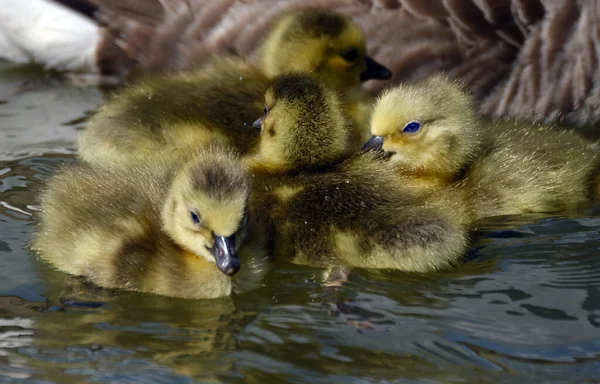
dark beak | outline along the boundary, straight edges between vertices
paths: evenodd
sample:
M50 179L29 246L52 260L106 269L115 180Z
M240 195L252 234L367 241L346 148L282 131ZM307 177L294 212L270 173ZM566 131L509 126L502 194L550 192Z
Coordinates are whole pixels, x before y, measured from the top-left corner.
M216 236L214 245L209 250L215 259L216 260L216 264L220 271L229 276L231 276L237 273L240 267L240 262L235 250L235 234L228 237Z
M254 127L252 128L261 129L263 117L258 118L252 125Z
M368 80L373 79L383 80L390 79L393 73L386 67L382 65L370 57L365 55L365 62L367 67L365 71L360 74L360 81L363 82Z
M373 135L361 148L361 152L365 152L367 151L374 150L378 152L383 152L383 140L384 140L383 136L377 136Z

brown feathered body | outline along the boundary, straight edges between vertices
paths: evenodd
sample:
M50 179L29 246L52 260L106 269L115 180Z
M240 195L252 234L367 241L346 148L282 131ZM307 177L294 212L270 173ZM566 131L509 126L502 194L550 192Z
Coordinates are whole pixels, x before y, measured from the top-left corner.
M126 165L150 158L184 156L197 148L211 144L221 144L228 145L243 153L251 151L258 141L258 133L251 125L263 112L262 98L269 82L261 70L240 59L220 59L196 71L170 75L158 75L152 76L117 93L92 117L78 138L78 156L84 160L95 165Z
M525 125L515 120L503 121L482 122L485 128L483 132L486 139L483 145L481 157L474 160L460 184L468 190L469 198L478 217L537 212L552 212L578 209L599 198L600 154L599 147L571 131L556 127L540 125Z
M347 159L336 165L313 172L286 176L263 173L255 174L250 204L251 209L270 219L271 228L263 223L264 228L273 234L273 251L275 259L296 263L326 267L343 266L370 268L396 269L412 272L429 272L446 268L458 262L464 255L468 246L468 230L471 220L468 209L460 189L415 182L409 178L399 181L387 161L367 153Z

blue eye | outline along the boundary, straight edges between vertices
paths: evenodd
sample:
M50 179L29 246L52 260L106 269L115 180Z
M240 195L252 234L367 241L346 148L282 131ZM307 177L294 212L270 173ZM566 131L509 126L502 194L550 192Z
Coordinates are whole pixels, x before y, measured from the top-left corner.
M421 126L421 124L420 123L416 121L413 121L406 124L403 129L402 132L407 133L416 133L420 130Z
M201 220L199 216L196 212L192 211L190 211L190 215L191 219L192 220L194 224L200 224Z

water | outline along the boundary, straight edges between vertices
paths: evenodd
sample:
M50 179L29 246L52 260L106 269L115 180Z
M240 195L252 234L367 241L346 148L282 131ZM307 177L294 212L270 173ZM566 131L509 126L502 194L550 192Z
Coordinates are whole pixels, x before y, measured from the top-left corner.
M102 101L102 93L96 89L71 87L34 69L0 66L0 382L66 383L71 382L106 383L218 382L249 383L285 382L302 383L513 383L532 382L573 383L600 382L600 206L575 215L513 217L489 222L473 237L472 260L454 270L427 276L357 271L343 288L325 288L321 283L322 270L278 264L261 288L229 299L190 301L136 293L101 290L55 271L28 253L24 247L32 225L30 216L35 208L35 189L57 164L72 159L73 141L84 117Z

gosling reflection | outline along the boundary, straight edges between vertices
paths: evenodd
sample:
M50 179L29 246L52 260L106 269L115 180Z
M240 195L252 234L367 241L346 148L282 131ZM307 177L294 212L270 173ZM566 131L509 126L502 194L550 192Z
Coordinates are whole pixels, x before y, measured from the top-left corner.
M255 317L239 311L231 297L207 300L193 300L177 299L147 294L102 289L78 277L66 276L45 266L41 266L48 277L47 301L22 307L0 301L0 312L5 316L28 316L33 336L28 339L28 344L35 353L28 363L33 369L42 364L47 371L47 360L52 358L51 371L60 372L83 366L95 367L94 361L104 361L102 365L115 359L115 354L125 353L116 360L147 361L165 368L175 374L200 379L213 379L224 371L231 370L231 362L224 356L235 348L235 337Z

